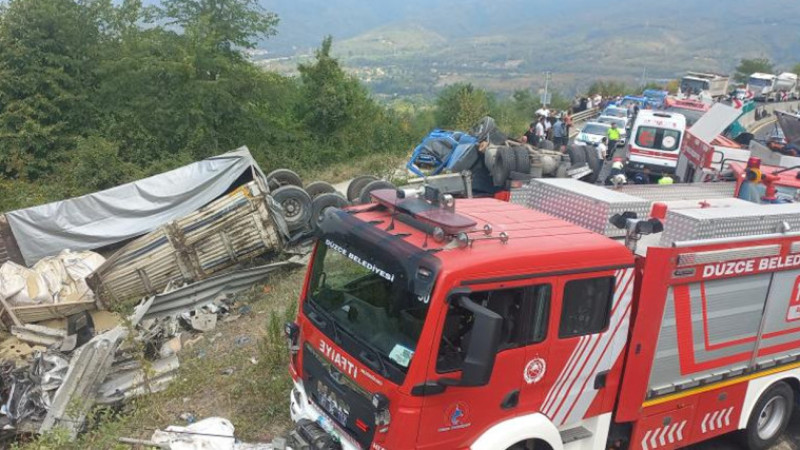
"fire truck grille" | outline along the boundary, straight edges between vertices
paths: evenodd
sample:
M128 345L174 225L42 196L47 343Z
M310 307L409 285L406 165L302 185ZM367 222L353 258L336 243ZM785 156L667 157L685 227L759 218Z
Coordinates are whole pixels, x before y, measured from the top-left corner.
M363 448L368 448L373 440L375 428L375 411L370 398L365 395L365 391L350 378L330 364L306 343L304 350L303 359L303 373L304 385L309 398L322 410L326 412L328 420L332 420Z

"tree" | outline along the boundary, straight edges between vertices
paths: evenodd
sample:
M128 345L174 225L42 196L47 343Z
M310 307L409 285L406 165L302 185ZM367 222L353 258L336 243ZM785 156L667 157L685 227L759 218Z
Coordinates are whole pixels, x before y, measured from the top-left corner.
M300 116L313 136L320 139L333 136L347 125L357 120L366 118L364 112L372 106L366 89L354 78L346 74L340 66L338 60L331 56L332 37L328 36L323 41L320 48L316 51L314 63L308 64L300 64L298 68L302 85L301 96L302 100L298 106Z
M491 106L491 100L487 92L472 85L459 83L446 87L441 91L436 100L436 118L438 126L464 130L470 129L479 119L489 114Z
M257 38L275 35L278 18L276 14L264 10L259 5L258 0L163 0L158 16L169 25L176 25L180 27L194 47L195 65L199 74L211 80L215 80L219 76L220 66L226 64L219 59L236 59L240 57L240 48L250 49L255 47Z
M734 80L739 83L746 83L752 74L757 72L770 74L773 73L774 68L773 64L769 59L763 58L757 58L753 59L741 59L740 64L736 67L734 75Z
M0 146L3 150L0 154L0 172L10 177L20 177L33 180L51 173L58 162L64 161L66 152L74 146L74 137L89 128L95 117L88 99L89 87L93 84L99 38L98 19L93 8L80 5L72 0L11 0L0 17ZM87 1L85 5L92 6L95 2Z
M800 76L800 63L797 63L791 70L791 72Z

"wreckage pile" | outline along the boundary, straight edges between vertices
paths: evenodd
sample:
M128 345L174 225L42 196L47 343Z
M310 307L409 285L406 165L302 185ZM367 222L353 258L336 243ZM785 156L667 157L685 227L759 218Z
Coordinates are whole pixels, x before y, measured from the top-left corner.
M282 268L304 265L313 231L310 208L312 193L328 207L345 205L347 201L326 184L312 183L305 190L297 186L301 180L289 171L277 171L265 176L245 148L156 176L86 196L0 215L0 330L0 363L0 434L43 433L56 427L66 429L72 437L83 429L87 414L97 405L117 405L133 397L166 389L180 365L178 354L214 329L218 321L233 320L249 308L240 294ZM134 310L124 317L108 311ZM342 198L330 201L332 194Z

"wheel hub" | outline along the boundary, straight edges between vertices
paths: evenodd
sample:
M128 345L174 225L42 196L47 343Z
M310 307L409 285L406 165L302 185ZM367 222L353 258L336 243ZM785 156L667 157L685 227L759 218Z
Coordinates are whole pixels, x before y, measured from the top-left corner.
M767 440L774 438L780 429L784 421L786 413L786 401L783 397L777 396L772 398L767 402L759 413L757 425L757 432L760 439Z

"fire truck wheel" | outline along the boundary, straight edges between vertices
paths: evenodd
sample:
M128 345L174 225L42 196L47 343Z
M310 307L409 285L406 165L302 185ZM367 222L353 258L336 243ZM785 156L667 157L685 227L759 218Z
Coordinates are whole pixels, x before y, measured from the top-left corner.
M778 382L773 385L762 394L751 413L746 430L748 446L750 450L764 450L772 447L787 427L792 411L794 399L794 394L791 388L784 382Z
M574 145L570 145L567 149L567 154L569 155L571 162L571 166L574 167L581 166L586 163L586 159L585 152L580 146Z
M531 168L530 154L526 146L520 146L518 147L514 147L513 149L515 153L516 161L516 172L527 174L530 174Z
M325 210L326 210L332 207L341 209L349 205L349 203L340 193L323 193L312 200L312 218L311 222L313 230L318 230L323 219Z
M281 187L290 185L300 187L302 188L303 184L299 175L294 171L287 169L278 169L267 174L266 179L270 190L276 190Z
M369 183L378 179L378 178L372 175L363 175L355 178L350 182L347 189L346 196L348 201L353 202L357 201L360 195L362 189Z
M275 201L280 205L283 211L283 216L290 231L295 231L303 228L307 226L311 218L311 213L312 200L306 191L299 187L290 185L291 186L283 186L277 189L270 194Z
M372 202L370 193L376 190L387 189L396 189L396 186L389 182L384 180L375 180L370 182L363 187L359 196L359 202L362 204L367 204Z
M334 186L327 182L321 181L316 181L311 183L305 187L306 192L310 195L312 199L313 199L323 194L330 193L336 193L336 190Z

